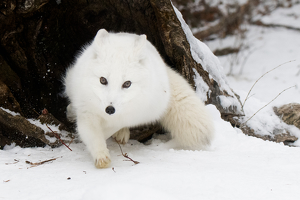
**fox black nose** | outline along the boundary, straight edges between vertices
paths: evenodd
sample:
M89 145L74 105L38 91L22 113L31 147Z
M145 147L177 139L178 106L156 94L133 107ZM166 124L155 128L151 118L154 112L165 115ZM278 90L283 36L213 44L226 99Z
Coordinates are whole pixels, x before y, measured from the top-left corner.
M106 113L110 115L115 113L115 108L112 106L108 106L107 108L106 106L106 110L105 108Z

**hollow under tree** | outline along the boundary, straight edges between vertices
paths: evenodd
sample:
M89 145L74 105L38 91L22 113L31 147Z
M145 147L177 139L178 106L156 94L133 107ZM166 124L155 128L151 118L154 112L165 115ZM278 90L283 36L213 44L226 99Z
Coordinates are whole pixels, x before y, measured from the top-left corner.
M157 49L167 64L182 74L196 90L206 104L214 104L220 112L224 120L243 113L239 99L230 88L227 83L218 60L205 45L194 37L177 10L169 0L85 0L3 0L0 4L0 87L6 88L5 92L1 92L0 106L21 113L22 117L29 118L36 117L35 110L39 111L45 108L61 121L66 123L65 112L67 104L66 98L62 95L63 87L61 80L66 68L71 65L74 58L83 45L91 41L99 29L104 28L109 31L118 32L127 32L139 34L146 34L148 39ZM13 128L2 122L6 118L2 116L0 120L0 142L10 138L12 142L18 140L14 137ZM152 129L148 127L147 130L151 129L150 134L157 130L157 127ZM146 130L141 129L135 130L140 134ZM18 135L22 135L22 131L18 130Z

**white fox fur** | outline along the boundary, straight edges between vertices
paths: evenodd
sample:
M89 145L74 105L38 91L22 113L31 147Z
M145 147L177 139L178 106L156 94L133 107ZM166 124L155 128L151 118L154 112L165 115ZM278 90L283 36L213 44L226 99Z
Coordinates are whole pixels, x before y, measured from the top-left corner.
M110 157L105 140L112 136L121 143L126 143L130 137L129 127L160 121L163 127L170 132L175 141L183 148L194 149L201 149L210 144L213 134L213 126L212 121L203 103L197 96L186 80L166 65L154 46L147 40L145 35L140 35L125 33L109 33L102 28L97 34L93 42L83 50L72 67L68 69L65 79L65 91L70 101L67 111L67 118L76 120L78 132L82 140L86 145L94 160L97 168L109 167Z

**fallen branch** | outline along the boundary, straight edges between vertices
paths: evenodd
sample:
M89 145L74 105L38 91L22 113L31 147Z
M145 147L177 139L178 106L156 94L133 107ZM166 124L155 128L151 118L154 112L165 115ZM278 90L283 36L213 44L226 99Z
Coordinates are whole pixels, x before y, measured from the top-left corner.
M33 166L38 166L46 163L52 161L56 160L58 158L54 158L52 159L51 159L39 162L35 163L29 161L25 161L27 165L28 164L29 164Z
M259 80L263 77L268 73L276 69L285 64L295 61L296 60L293 60L283 63L276 67L270 70L263 74L260 78L256 80L254 84L253 84L246 97L242 105L242 110L244 107L245 103L248 99L248 97L250 94L253 88ZM284 92L283 90L280 94L283 92ZM274 100L273 98L272 102Z
M70 148L68 147L70 146L68 146L61 140L59 135L56 133L46 124L47 128L54 134L56 138L60 140L61 143L65 146L71 151L73 150ZM71 145L72 140L70 143Z
M297 86L292 86L290 87L285 89L281 92L272 100L257 111L247 120L243 123L241 125L243 126L244 125L253 117L261 110L271 103L272 102L279 96L284 92L289 89L294 88L292 87L296 87Z
M122 156L130 160L124 160L127 161L131 161L135 164L139 164L141 162L135 161L129 157L127 153L124 154L121 147L119 143L115 140L117 144L118 144L121 151Z

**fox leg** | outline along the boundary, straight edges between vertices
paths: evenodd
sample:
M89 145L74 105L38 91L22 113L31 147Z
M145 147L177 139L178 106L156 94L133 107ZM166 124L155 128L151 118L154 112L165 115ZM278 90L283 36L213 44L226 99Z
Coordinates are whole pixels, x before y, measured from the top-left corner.
M86 145L88 150L91 154L94 160L96 168L105 168L109 167L111 161L110 158L109 150L107 148L106 139L105 137L102 129L99 122L93 117L95 116L90 116L86 114L82 114L77 116L77 124L78 132L82 140L85 144Z

